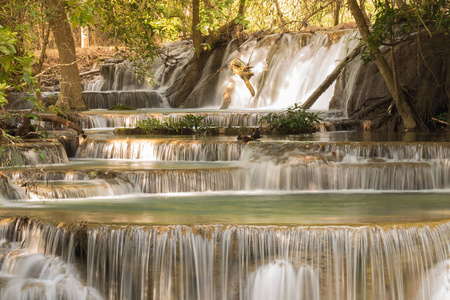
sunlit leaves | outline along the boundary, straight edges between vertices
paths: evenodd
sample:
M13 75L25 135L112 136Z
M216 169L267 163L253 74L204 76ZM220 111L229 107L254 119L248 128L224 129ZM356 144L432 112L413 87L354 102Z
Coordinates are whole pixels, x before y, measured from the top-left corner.
M17 50L20 45L18 45L17 33L12 31L8 28L0 25L0 105L4 105L6 100L4 96L6 88L13 87L20 90L22 83L29 85L33 84L32 71L31 67L34 62L34 59L32 55L26 54L18 55Z
M74 28L78 25L84 27L90 24L94 24L94 9L95 9L94 5L93 0L70 0L66 2L66 8L69 14L72 25Z
M450 31L450 12L448 8L450 3L448 0L429 1L423 0L417 0L406 3L401 7L395 7L384 1L378 0L374 1L376 12L375 21L372 28L372 33L370 37L370 43L376 47L382 44L392 44L397 43L403 39L407 38L409 34L422 30L444 32Z

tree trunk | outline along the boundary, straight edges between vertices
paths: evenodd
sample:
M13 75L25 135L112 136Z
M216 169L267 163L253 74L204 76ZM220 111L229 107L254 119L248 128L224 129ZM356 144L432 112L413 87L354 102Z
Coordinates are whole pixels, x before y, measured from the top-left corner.
M200 15L199 17L200 11L200 5L199 0L193 0L192 3L193 10L192 23L191 29L192 31L192 36L193 44L195 51L195 52L197 59L199 58L202 51L201 45L202 41L202 36L200 30L197 29L197 27L200 22Z
M36 71L37 74L41 74L46 55L46 51L49 39L50 33L50 28L49 26L45 29L45 33L43 34L43 38L41 52L39 59L39 62ZM41 85L41 80L42 76L39 76L37 80L37 87L38 89L36 93L36 100L38 103L41 102L41 91L40 93Z
M334 26L340 25L339 24L339 20L341 4L341 0L337 0L335 1L334 14Z
M311 95L303 104L301 108L305 109L309 109L317 100L329 87L337 78L347 64L360 53L361 47L357 47L345 57L343 61L333 70L316 90Z
M63 0L43 0L47 13L48 21L57 45L61 67L60 94L55 106L65 109L76 110L86 110L87 108L82 96L82 88L77 61L74 38L66 13Z
M378 47L371 45L369 41L370 31L362 13L356 1L357 0L348 0L348 4L352 14L354 17L359 29L361 35L368 48L372 50L372 53L375 57L375 62L386 84L389 91L393 98L399 114L403 122L405 131L412 131L416 129L416 123L413 112L406 99L405 95L400 91L396 93L396 84L398 87L398 82L395 82L394 74L388 65L383 55Z
M371 23L366 11L365 6L365 1L367 0L360 0L359 4L360 6L361 12L363 15L364 19L366 23L366 24L370 26Z

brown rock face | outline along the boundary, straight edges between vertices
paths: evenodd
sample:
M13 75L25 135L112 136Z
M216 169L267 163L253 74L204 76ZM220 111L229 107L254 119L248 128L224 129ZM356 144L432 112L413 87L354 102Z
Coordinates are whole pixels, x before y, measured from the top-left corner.
M432 37L422 35L395 47L396 67L400 83L405 91L415 111L432 130L433 126L431 118L443 112L449 111L450 93L450 36L436 35ZM380 120L384 117L384 123L374 129L389 130L398 130L399 119L394 108L391 115L386 120L386 114L391 103L389 92L374 62L365 63L362 58L358 57L348 64L343 71L337 81L334 96L330 103L330 109L343 109L351 119ZM387 58L392 69L392 55L388 53ZM389 52L388 48L382 50ZM367 110L372 105L373 109Z

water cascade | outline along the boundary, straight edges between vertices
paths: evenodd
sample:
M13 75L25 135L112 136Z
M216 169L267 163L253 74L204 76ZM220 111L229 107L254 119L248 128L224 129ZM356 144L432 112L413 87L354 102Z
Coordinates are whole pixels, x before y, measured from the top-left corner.
M225 161L240 160L241 151L246 145L235 141L214 141L151 139L126 139L102 140L88 139L84 144L79 147L75 156L77 158L117 159L131 159L173 161Z
M157 112L143 112L139 113L129 112L91 112L83 113L78 120L79 124L84 128L95 128L128 127L132 127L139 121L150 118L153 118L163 122L170 119L174 122L180 121L184 116L192 114L198 117L204 117L203 122L220 127L243 126L253 127L257 126L262 114L267 114L263 112L200 112L196 111L190 112L169 112L159 111Z
M344 31L337 33L319 32L311 35L307 34L296 34L270 35L261 39L251 38L237 49L233 48L231 43L223 59L223 65L238 58L245 62L251 62L255 75L250 81L256 90L256 96L252 97L244 83L237 75L231 75L231 71L221 73L217 86L214 104L218 105L222 104L222 94L226 86L231 82L235 84L235 88L232 98L232 108L273 108L277 109L284 108L297 102L304 102L308 97L323 81L339 63L358 43L355 31ZM318 99L313 109L327 110L329 102L333 94L334 84Z
M348 190L409 191L413 190L442 191L450 188L450 144L446 142L412 143L388 142L377 143L333 142L299 142L287 141L242 143L236 141L207 139L201 140L165 138L161 139L151 138L143 139L137 138L117 139L91 138L79 147L73 160L76 164L68 169L66 164L47 167L37 172L27 173L28 182L24 182L23 171L5 170L4 173L8 180L2 183L8 187L6 194L13 198L18 198L11 191L22 190L21 194L34 199L86 198L96 196L126 195L132 193L175 193L215 191L243 191L247 192L262 191L282 192L291 191L343 191ZM98 159L104 160L103 165L93 164Z
M240 59L245 62L251 62L255 76L250 80L257 92L256 96L252 98L244 83L237 75L232 75L230 70L225 70L217 75L216 70L205 71L202 75L202 79L194 90L193 104L189 103L183 104L188 107L211 106L217 108L222 104L222 94L230 81L236 85L232 97L232 109L263 108L280 109L298 102L304 102L310 94L314 91L339 63L357 44L356 31L351 30L338 32L324 32L296 34L270 35L261 38L253 37L244 42L240 47L236 47L236 41L229 42L226 51L222 58L222 67L228 64L235 59ZM192 54L190 43L181 42L168 45L165 49L170 53L172 61L165 61L158 57L153 65L155 82L151 85L142 80L137 79L130 63L126 62L103 64L101 72L102 78L95 82L86 85L84 95L89 108L108 108L113 105L125 104L140 108L148 108L169 107L168 102L164 100L165 92L183 73ZM334 90L334 84L322 96L312 108L326 110ZM205 82L209 83L213 78L217 85L211 88L216 92L212 94L203 91ZM215 55L211 55L210 60L218 59Z
M237 58L252 64L255 74L251 81L257 92L253 99L241 80L224 71L216 74L204 73L201 83L210 80L211 86L203 88L200 83L183 105L187 107L210 106L199 109L168 109L170 89L179 79L193 53L189 42L178 42L164 49L166 58L154 61L154 83L137 80L130 62L110 61L101 68L102 78L85 86L85 95L90 107L99 110L83 112L78 122L86 130L88 137L80 146L77 139L64 133L63 146L54 140L34 141L0 148L0 299L70 299L253 300L437 300L450 299L450 144L447 134L393 134L379 135L357 132L320 132L302 135L266 136L248 143L236 140L236 135L145 136L113 134L114 128L133 126L139 121L150 117L177 122L190 113L219 128L216 133L250 131L268 111L304 101L357 42L354 31L274 35L250 38L238 48L236 41L229 42L219 59L212 55L206 66L222 60L222 65ZM219 111L224 86L232 81L236 83L231 106L235 111ZM131 104L140 110L106 112L101 110L117 104ZM332 88L316 104L315 109L327 109Z
M69 230L67 225L56 226L39 222L7 220L0 226L0 240L10 240L9 244L2 243L2 250L6 257L0 275L16 274L11 262L17 259L24 268L31 268L45 258L49 261L57 252L60 258L47 273L56 277L55 273L63 272L58 279L44 279L51 282L56 281L59 287L64 282L72 284L65 286L64 292L81 293L80 299L96 299L97 292L107 299L302 299L441 299L434 296L446 294L442 291L450 286L447 280L441 287L433 282L448 275L449 235L450 225L437 223L431 226L356 227L248 226L233 225L223 226L203 225L185 226L120 227L79 225ZM34 288L32 284L19 282L16 290L19 295L27 293ZM20 253L13 250L14 246L23 243ZM48 292L52 287L39 285ZM80 270L63 270L75 266ZM24 274L30 274L26 269L22 269ZM21 260L16 257L26 255ZM76 262L78 257L86 257ZM31 259L30 255L39 256Z
M68 163L68 158L65 149L61 144L56 142L31 141L24 143L17 143L13 145L5 145L5 150L0 152L0 159L1 157L0 167L12 165L30 165L49 164Z
M76 300L99 300L104 298L96 290L85 285L82 277L75 264L75 257L74 236L67 231L48 224L41 225L21 226L18 222L10 223L3 221L0 226L0 261L2 262L0 270L0 280L2 284L0 288L0 298L5 300L20 299L38 300L42 299L55 300L59 299Z
M116 105L127 105L136 108L151 108L170 107L162 95L167 88L174 82L186 65L193 53L190 50L191 44L186 41L168 44L162 51L166 55L171 57L165 61L159 56L152 65L153 72L151 83L137 75L135 67L132 63L113 60L108 63L103 64L101 68L101 78L96 81L87 83L84 88L83 96L87 104L89 109L107 109Z

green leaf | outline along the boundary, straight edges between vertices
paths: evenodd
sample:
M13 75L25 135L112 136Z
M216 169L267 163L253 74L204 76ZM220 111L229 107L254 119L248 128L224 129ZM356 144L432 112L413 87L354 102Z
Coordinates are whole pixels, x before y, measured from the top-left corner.
M38 153L40 154L38 155L40 160L41 160L42 163L45 163L46 162L46 158L44 153L40 152L42 153Z

